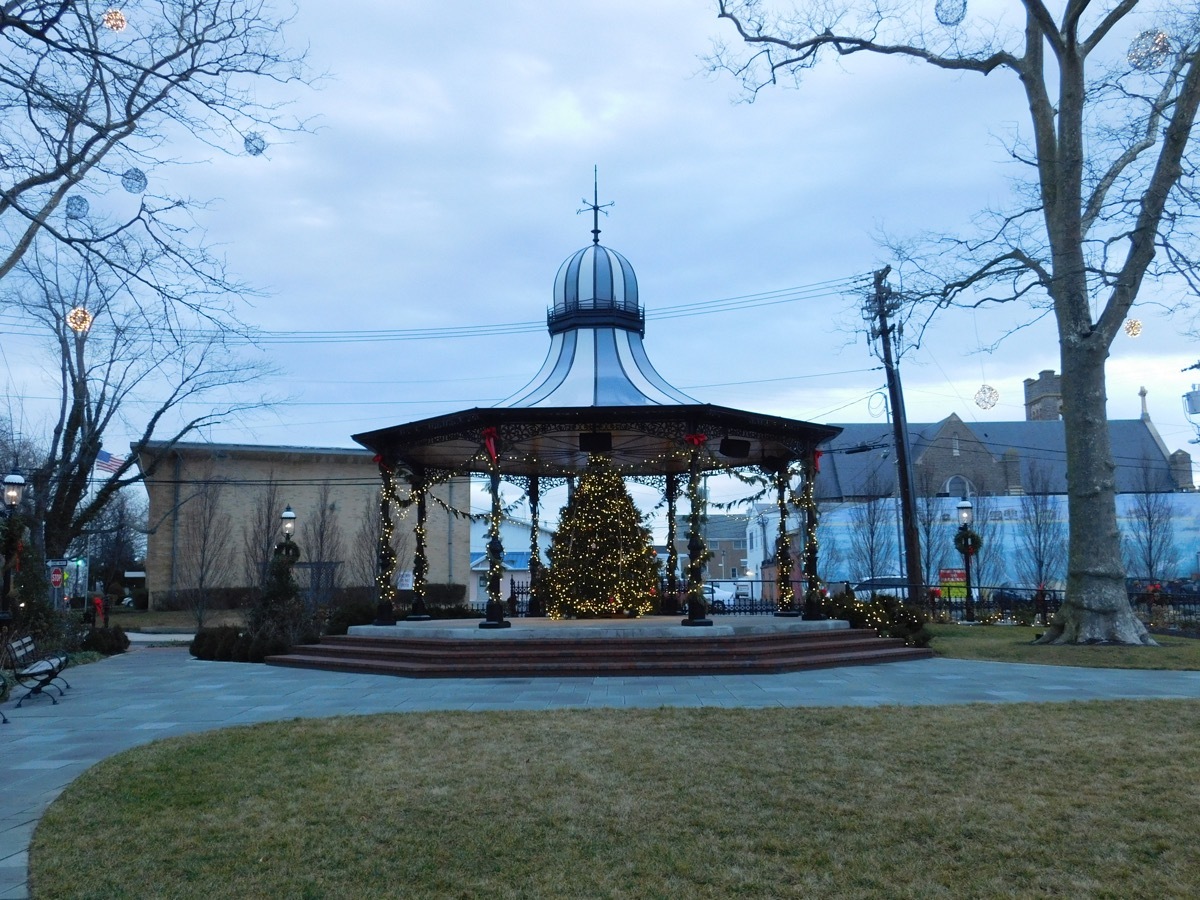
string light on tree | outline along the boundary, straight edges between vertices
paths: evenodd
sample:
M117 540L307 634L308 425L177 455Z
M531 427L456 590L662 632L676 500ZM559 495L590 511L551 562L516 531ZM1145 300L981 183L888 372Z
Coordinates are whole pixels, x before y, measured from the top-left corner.
M267 144L266 140L257 132L251 132L244 137L244 148L248 155L255 156L259 156L265 151Z
M1128 60L1131 66L1140 71L1151 71L1159 67L1172 52L1169 35L1160 30L1150 30L1141 33L1131 42L1128 52Z
M995 407L999 399L999 392L993 387L984 383L974 396L974 401L979 408L987 410Z
M122 177L122 185L127 192L136 194L145 191L148 185L147 177L143 171L135 167L125 171Z
M82 307L75 307L69 311L66 317L66 324L77 334L83 334L88 332L94 320L93 315L86 309Z
M128 23L126 18L122 11L114 8L110 8L102 15L101 24L105 27L114 32L121 32L127 27Z
M1138 337L1142 332L1142 323L1140 320L1131 318L1124 323L1123 329L1125 334L1132 338Z
M937 0L935 7L935 14L939 22L946 27L954 27L960 24L965 18L967 7L967 0Z

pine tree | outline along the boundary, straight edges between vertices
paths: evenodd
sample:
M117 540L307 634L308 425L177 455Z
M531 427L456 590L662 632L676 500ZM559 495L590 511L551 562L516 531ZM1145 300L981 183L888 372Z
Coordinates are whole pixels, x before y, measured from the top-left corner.
M592 456L571 501L561 515L559 528L548 551L551 565L545 577L551 617L644 614L654 611L658 581L658 561L653 547L651 534L619 475L606 457Z

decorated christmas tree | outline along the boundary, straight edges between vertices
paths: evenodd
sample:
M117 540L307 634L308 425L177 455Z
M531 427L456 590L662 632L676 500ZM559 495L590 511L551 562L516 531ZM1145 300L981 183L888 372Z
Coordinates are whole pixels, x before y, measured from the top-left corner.
M619 475L606 457L594 455L560 518L559 528L548 551L551 565L545 576L550 617L580 616L639 615L652 612L655 606L658 578L658 561L653 547L651 534Z

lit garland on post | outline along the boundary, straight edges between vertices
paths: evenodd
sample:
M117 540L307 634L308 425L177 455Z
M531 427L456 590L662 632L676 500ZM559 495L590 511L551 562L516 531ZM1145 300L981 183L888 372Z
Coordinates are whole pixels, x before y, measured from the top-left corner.
M487 552L488 564L486 619L478 627L491 629L511 627L511 622L504 619L504 606L501 596L501 586L503 571L503 547L501 539L501 526L503 515L500 494L500 470L498 456L499 433L497 428L488 426L482 430L483 443L490 461L491 510L489 520Z
M668 512L668 550L666 587L668 596L662 599L663 612L677 613L678 583L678 551L676 546L678 477L675 473L669 473L666 477L666 497Z
M414 468L411 486L411 495L416 498L417 520L414 528L415 544L413 567L413 588L415 596L412 613L418 615L427 615L424 600L428 568L426 523L427 519L427 493L429 486L424 469Z
M395 586L397 560L394 545L394 524L391 513L393 500L396 492L395 473L382 457L377 455L374 460L378 464L382 483L379 498L380 531L377 549L377 591L380 604L386 604L389 608L393 607L397 596Z
M776 548L777 584L779 595L779 609L776 615L789 616L799 615L795 608L795 595L792 581L793 563L787 526L788 512L787 508L789 479L789 469L784 461L773 474L777 496L776 500L779 517L778 538Z
M689 470L688 496L690 505L688 550L689 554L687 595L688 601L688 615L683 624L711 624L706 615L707 611L703 596L703 567L711 556L704 541L701 509L703 500L700 486L699 451L708 438L702 434L687 434L684 439L692 448Z
M822 451L814 449L805 459L803 474L804 482L801 503L805 516L804 564L806 583L804 619L812 620L825 618L821 611L822 585L818 575L819 548L818 540L819 511L815 498L815 477L819 470L819 461Z
M538 476L534 475L529 478L528 496L531 520L530 558L529 567L530 577L527 615L531 617L539 617L544 615L541 593L542 568L540 559L539 512L540 486Z

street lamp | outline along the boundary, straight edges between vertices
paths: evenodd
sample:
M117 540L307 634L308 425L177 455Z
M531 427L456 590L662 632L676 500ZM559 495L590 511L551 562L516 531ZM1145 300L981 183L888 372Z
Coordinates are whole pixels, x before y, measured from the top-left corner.
M3 478L3 499L5 515L5 547L9 544L7 531L12 527L12 518L16 509L21 503L26 485L26 480L14 465L12 472ZM12 569L6 553L4 560L2 588L0 592L0 624L8 623L11 619L8 599L11 588Z
M972 531L971 526L973 522L973 504L965 498L957 504L958 517L960 522L959 532L955 539L956 547L962 555L964 560L964 577L966 593L964 617L968 621L974 621L975 617L971 591L971 559L977 549L978 536Z
M298 545L291 539L295 531L297 517L291 506L287 505L281 515L281 528L283 535L283 540L275 545L274 552L275 556L282 556L288 560L289 564L293 564L299 557L300 553Z

